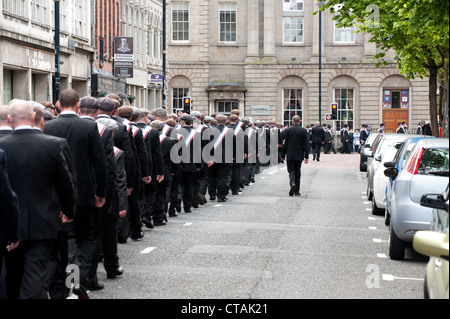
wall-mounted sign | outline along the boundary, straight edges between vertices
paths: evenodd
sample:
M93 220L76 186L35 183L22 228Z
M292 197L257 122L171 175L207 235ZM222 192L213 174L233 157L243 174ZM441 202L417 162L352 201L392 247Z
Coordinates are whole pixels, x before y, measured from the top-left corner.
M163 75L159 74L152 74L151 77L151 82L162 82L163 78Z
M251 114L254 115L270 115L270 106L252 106L251 109Z
M133 67L134 63L133 44L133 37L114 37L114 76L121 78L133 78Z

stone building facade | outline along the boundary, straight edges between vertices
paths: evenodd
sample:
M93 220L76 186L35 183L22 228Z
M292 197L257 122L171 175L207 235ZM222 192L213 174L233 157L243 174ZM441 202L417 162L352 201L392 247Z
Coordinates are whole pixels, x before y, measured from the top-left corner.
M274 120L287 126L294 115L300 115L304 126L314 123L319 120L319 90L322 94L320 117L322 123L333 124L337 130L347 123L353 128L360 128L362 124L369 124L375 131L383 121L389 130L396 130L397 122L405 120L410 128L415 128L419 120L429 120L428 79L407 79L399 72L392 51L387 56L388 64L377 68L373 57L378 52L375 44L369 42L369 36L351 29L337 28L329 11L321 14L321 45L322 79L319 87L319 14L313 14L318 8L315 0L235 0L217 1L195 0L168 1L167 11L168 15L168 110L181 109L182 96L191 96L194 109L206 113L226 113L235 108L240 109L242 115L265 120ZM331 113L331 103L339 103L338 120L334 122L326 119L326 114Z
M55 103L54 88L55 58L54 35L54 0L1 0L0 5L0 94L4 105L14 98L38 101L36 102L49 101ZM60 2L60 70L61 80L60 89L72 88L78 91L81 96L89 94L92 56L95 48L91 45L91 19L90 0L66 0Z

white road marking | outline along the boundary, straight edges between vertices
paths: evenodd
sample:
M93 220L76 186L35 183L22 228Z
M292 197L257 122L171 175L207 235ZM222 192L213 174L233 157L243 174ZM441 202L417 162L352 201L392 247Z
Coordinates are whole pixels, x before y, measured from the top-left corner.
M366 211L371 211L373 209L369 208L366 208Z
M369 220L373 221L377 220L373 217L368 217Z
M365 205L371 204L371 202L363 202L363 204L367 204Z
M395 279L400 280L411 280L420 281L424 281L424 278L415 278L401 277L397 277L390 274L382 274L382 276L383 280L388 281L394 281Z
M221 207L223 205L221 204L218 204L214 205L214 207Z
M382 253L377 253L377 257L380 258L387 258L386 254Z
M143 254L147 254L154 250L155 249L157 248L155 247L149 247L147 248L146 248L139 253Z
M193 224L192 222L187 222L189 223L185 223L184 226L189 226Z
M377 229L377 227L371 226L369 226L369 230L370 229L374 230Z

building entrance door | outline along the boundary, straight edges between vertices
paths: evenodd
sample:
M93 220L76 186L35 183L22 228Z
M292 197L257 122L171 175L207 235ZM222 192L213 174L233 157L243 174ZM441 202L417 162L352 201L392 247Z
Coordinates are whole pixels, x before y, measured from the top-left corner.
M408 128L410 127L409 122L409 89L387 88L383 88L383 117L382 121L385 125L385 132L391 132L395 133L397 129L399 123L405 121L407 124Z

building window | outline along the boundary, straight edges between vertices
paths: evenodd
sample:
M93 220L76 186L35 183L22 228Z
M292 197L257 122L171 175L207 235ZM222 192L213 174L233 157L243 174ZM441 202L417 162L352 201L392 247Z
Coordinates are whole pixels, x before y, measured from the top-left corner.
M283 11L303 11L303 0L284 0L283 5Z
M173 88L172 90L173 94L172 99L172 107L174 112L177 109L181 109L181 111L184 107L183 102L183 98L189 96L189 92L190 92L189 88Z
M84 7L83 2L85 1L81 0L76 0L75 3L75 20L74 18L75 28L74 33L79 36L84 36L84 32L83 13L83 9Z
M334 43L354 43L355 41L355 27L353 26L344 28L340 28L336 26L336 20L334 23Z
M59 1L60 16L59 23L61 32L62 31L67 31L66 24L66 2L64 1ZM53 17L51 20L51 24L53 28L55 25L55 20ZM54 5L52 5L51 14L51 16L54 17Z
M303 43L303 17L284 17L283 20L283 42L286 43Z
M220 42L236 42L236 4L227 3L225 4L220 4L220 11L219 15L220 25Z
M350 129L354 129L354 89L339 88L334 90L334 100L338 105L338 114L336 123L338 131L343 128L343 124L348 124Z
M239 104L238 101L216 101L216 113L219 114L230 115L232 110L234 109L238 109L239 108Z
M43 0L33 0L31 3L31 18L32 20L43 24L47 24L47 9L45 5L45 1Z
M15 14L19 16L26 16L26 0L13 0L15 1L9 0L4 0L2 1L3 5L3 10L4 10L10 13Z
M302 89L283 89L283 127L292 125L292 120L295 115L299 115L302 120Z
M189 7L188 3L172 3L172 41L189 41Z

